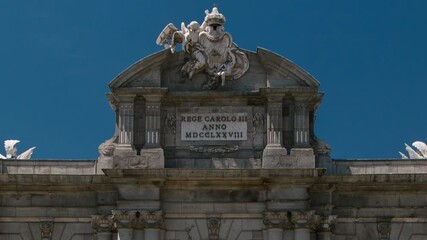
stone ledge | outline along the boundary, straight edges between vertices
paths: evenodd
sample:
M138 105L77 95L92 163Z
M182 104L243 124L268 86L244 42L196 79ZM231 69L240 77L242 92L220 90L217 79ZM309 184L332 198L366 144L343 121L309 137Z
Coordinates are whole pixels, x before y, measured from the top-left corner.
M364 183L400 183L404 184L415 183L425 184L427 181L427 174L366 174L362 175L330 175L322 176L318 181L319 184L326 183L353 184Z
M104 184L109 183L108 177L101 175L43 175L21 174L0 174L0 184L12 184L35 185L51 185L49 184L65 185L63 186L70 185L74 186L77 184Z
M68 217L0 217L0 223L17 223L21 222L26 223L33 223L31 222L39 223L44 221L48 222L61 223L90 223L92 222L92 218L72 217L66 218Z
M143 169L145 170L137 169L103 169L104 173L109 177L113 178L132 177L158 178L175 179L173 178L202 179L206 180L211 179L217 180L240 179L259 179L264 178L297 177L297 178L318 177L323 175L325 169L297 169L293 168L291 169L208 169L210 170L202 169Z
M353 160L332 160L335 167L336 174L345 175L352 175L375 174L416 174L427 173L427 159L404 159L406 160L398 159L374 159L376 160L368 159L357 159Z
M427 223L427 217L392 217L394 218L390 218L390 223ZM347 217L345 218L337 218L336 221L338 223L377 223L379 218L367 217L369 218L352 218Z

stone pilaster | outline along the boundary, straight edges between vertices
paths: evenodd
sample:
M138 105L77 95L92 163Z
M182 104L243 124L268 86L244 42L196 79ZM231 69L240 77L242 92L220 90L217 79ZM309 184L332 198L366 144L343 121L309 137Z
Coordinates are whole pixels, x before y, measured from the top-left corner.
M302 102L298 102L295 104L294 127L294 141L295 147L304 148L309 147L309 125L310 127L309 118L309 109L306 103Z
M161 107L160 102L156 101L155 102L151 102L147 100L146 105L146 130L145 147L148 148L148 147L153 148L160 147L160 109Z
M163 214L161 210L157 211L139 211L135 210L127 211L113 210L112 220L113 220L118 233L118 240L148 239L153 240L160 240L161 235L161 231L163 228Z
M115 230L114 225L113 216L111 215L106 215L108 216L102 215L93 215L92 218L92 226L94 230L95 238L97 240L112 240L112 232Z
M281 147L282 145L282 103L280 98L270 98L268 102L267 111L267 145Z
M294 160L296 162L296 166L300 168L315 168L315 157L313 148L310 147L310 107L306 101L307 99L297 98L294 108L294 146L290 151L290 155Z
M282 139L283 124L282 113L283 101L282 97L268 97L267 110L267 123L266 121L267 144L265 148L263 153L262 168L275 168L280 167L286 165L281 162L286 161L287 151L284 147L282 143Z
M145 130L145 144L141 152L141 156L144 160L146 162L147 168L164 168L164 152L161 146L161 101L163 94L144 94L145 102L146 105L145 120L146 125Z
M118 144L115 150L114 155L136 155L136 152L133 147L134 125L134 101L135 95L126 95L124 96L119 96L118 109Z
M319 223L318 230L317 234L318 240L331 240L332 234L332 228L336 220L337 216L333 215L332 215L325 217L321 217Z
M163 229L164 225L163 211L159 210L158 211L146 212L147 211L141 212L141 218L143 219L144 223L144 239L160 240L161 233L161 229Z
M267 240L281 240L283 239L284 229L288 229L289 228L291 224L289 219L288 212L265 212L263 222L266 227L266 234Z
M310 240L310 231L315 229L317 226L320 219L318 215L314 215L314 211L302 211L300 212L292 212L292 215L291 220L294 225L295 230L295 239L302 240Z

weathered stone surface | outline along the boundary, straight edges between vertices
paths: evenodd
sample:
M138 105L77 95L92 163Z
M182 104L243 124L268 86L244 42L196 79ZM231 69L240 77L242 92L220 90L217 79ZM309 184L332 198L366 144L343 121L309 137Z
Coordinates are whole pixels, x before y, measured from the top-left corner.
M173 54L166 50L152 55L132 65L112 81L107 98L116 114L116 131L113 137L100 145L98 161L54 160L20 160L0 159L0 239L15 240L52 239L83 240L96 239L121 240L149 239L164 240L237 240L382 239L427 239L427 160L397 160L331 161L331 147L318 139L313 131L316 111L323 97L319 91L319 83L309 74L290 61L268 50L258 48L256 52L240 50L230 40L219 38L200 45L211 49L188 49L184 52ZM219 13L209 13L205 22L210 31L194 28L194 22L180 31L168 25L163 32L167 35L169 30L182 35L184 44L199 44L198 32L211 37L230 37L220 29L226 19ZM198 63L201 71L192 73ZM224 64L217 69L211 68L217 63ZM212 49L224 53L216 56ZM214 61L203 62L202 56ZM217 43L231 43L229 47ZM224 56L232 57L225 62Z

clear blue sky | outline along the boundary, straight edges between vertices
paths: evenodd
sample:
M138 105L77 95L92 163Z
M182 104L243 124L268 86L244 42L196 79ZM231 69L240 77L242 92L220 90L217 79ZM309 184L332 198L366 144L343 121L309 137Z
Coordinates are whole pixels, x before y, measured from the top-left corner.
M333 158L399 158L397 151L404 150L403 142L411 143L416 140L427 141L427 113L425 93L427 89L427 0L400 1L344 0L326 1L313 0L259 1L145 1L81 1L33 0L28 1L0 1L0 84L1 94L0 141L8 139L19 139L19 153L32 146L37 146L33 157L39 159L96 159L98 144L112 136L114 129L114 115L105 97L105 93L109 91L107 84L117 75L136 61L162 49L154 43L159 33L167 23L171 22L178 26L182 21L187 23L192 20L203 21L204 9L211 9L214 3L218 4L219 9L227 18L225 29L232 34L234 40L241 48L255 50L259 46L272 50L296 63L314 76L321 84L321 91L325 93L324 100L317 114L316 133L320 138L331 144Z

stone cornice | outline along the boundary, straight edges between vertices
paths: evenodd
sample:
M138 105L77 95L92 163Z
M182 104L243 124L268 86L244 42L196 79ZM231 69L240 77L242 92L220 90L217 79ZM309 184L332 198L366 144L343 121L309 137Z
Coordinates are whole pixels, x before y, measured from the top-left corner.
M285 170L281 169L207 169L149 169L145 170L135 169L103 169L104 173L109 177L113 178L132 177L156 178L172 180L185 179L191 179L216 180L227 181L230 179L240 180L244 181L250 179L261 179L270 178L274 179L287 178L309 178L322 176L325 170L320 169L294 168Z
M124 95L130 95L141 96L145 94L155 95L155 94L159 95L163 95L167 93L168 92L168 88L162 87L136 87L134 88L121 88L116 90L112 93L115 98L117 98L117 96Z

